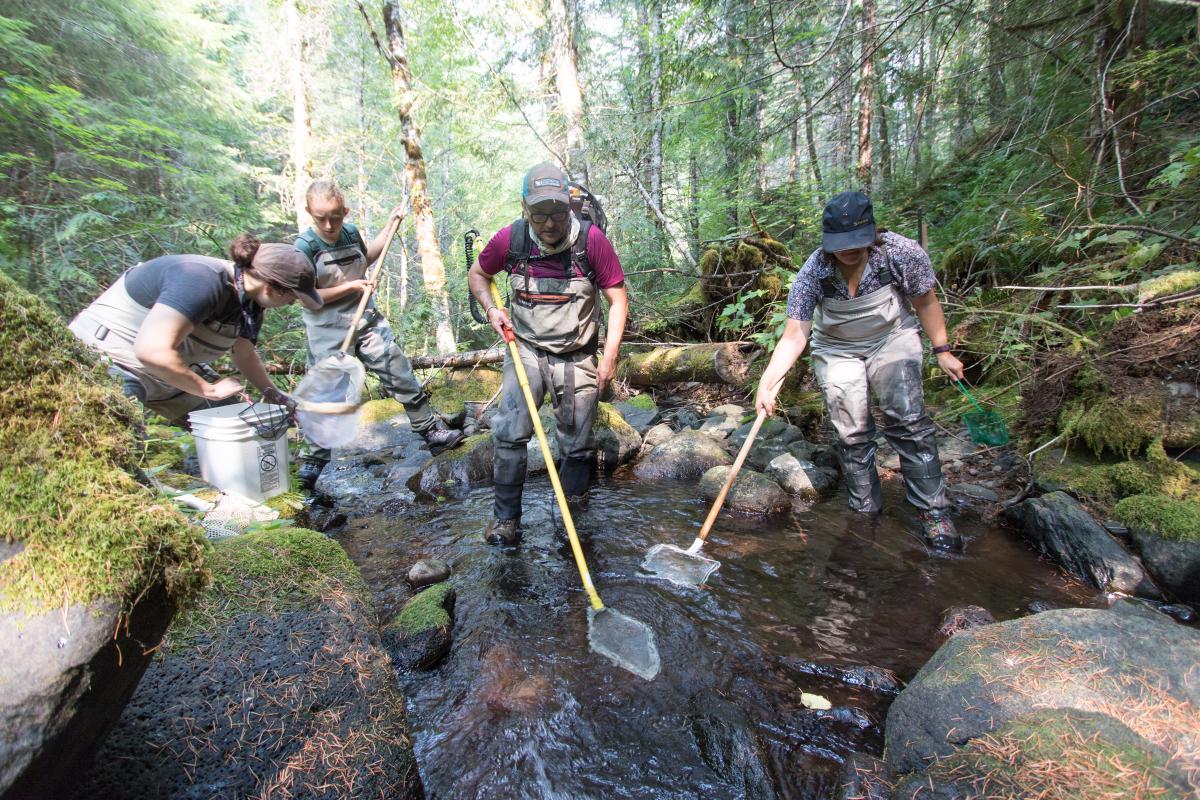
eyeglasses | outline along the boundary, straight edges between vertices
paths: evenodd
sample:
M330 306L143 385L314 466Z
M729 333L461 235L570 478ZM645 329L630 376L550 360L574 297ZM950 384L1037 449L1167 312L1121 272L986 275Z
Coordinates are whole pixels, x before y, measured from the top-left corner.
M530 212L530 220L535 223L542 224L551 219L558 223L564 223L568 217L569 211L563 211L544 213Z

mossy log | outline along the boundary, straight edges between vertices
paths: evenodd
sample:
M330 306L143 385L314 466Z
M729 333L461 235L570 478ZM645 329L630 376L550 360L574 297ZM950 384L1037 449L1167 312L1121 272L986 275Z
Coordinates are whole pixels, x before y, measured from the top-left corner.
M412 366L416 369L469 367L484 364L497 364L503 362L506 354L506 350L487 348L489 349L467 351L439 356L416 356L411 358Z
M762 353L761 349L749 344L734 342L724 342L663 347L640 353L632 353L622 358L618 366L618 376L634 386L653 387L668 383L689 381L742 385L751 379L751 365Z

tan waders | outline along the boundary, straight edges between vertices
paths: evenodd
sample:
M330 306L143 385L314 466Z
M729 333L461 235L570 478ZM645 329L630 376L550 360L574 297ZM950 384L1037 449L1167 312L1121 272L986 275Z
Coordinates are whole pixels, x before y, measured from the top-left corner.
M384 391L403 405L413 430L419 434L432 429L438 424L430 409L429 398L414 374L411 363L395 339L390 323L376 308L372 297L358 325L358 332L350 353L361 361L366 370L377 375ZM311 367L339 351L360 302L360 295L355 293L315 311L303 310L307 336L307 364ZM316 257L317 287L327 288L365 277L368 265L366 257L357 245L322 250ZM317 475L331 456L329 449L311 446L304 459L315 466Z
M74 318L68 327L83 342L102 351L112 364L110 372L122 379L125 393L135 398L173 424L184 424L190 411L239 401L236 396L225 401L212 401L183 391L154 376L134 354L134 343L141 326L150 310L133 299L125 286L123 274L113 285ZM207 364L230 352L238 337L239 323L206 322L194 326L192 331L176 349L185 363L203 376ZM233 267L229 264L229 274L232 279Z
M918 323L901 292L893 283L886 257L879 290L848 300L832 298L828 287L813 319L812 360L838 440L837 449L848 491L850 508L864 513L881 510L880 482L875 461L875 424L870 411L870 395L873 390L884 421L882 432L898 453L909 502L926 515L938 518L948 506L935 437L935 429L925 409L922 380L922 350Z

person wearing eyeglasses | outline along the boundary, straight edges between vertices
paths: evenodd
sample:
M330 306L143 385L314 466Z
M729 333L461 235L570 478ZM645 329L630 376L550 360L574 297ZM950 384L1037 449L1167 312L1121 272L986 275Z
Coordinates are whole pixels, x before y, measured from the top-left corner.
M295 241L295 248L311 261L317 272L317 290L326 304L321 310L304 312L307 340L307 361L309 368L339 351L364 292L373 286L366 278L367 269L383 251L390 227L386 227L367 245L356 226L345 220L349 212L343 192L333 180L321 179L311 184L306 193L306 209L314 224ZM383 390L402 404L413 431L421 435L432 455L457 446L465 437L461 430L449 429L432 409L430 399L412 370L412 364L395 338L389 320L379 312L371 298L359 322L352 352L368 371L378 376ZM298 484L302 490L312 492L332 453L327 448L308 446L297 471ZM396 207L389 218L403 217L403 208Z
M544 162L527 170L521 185L522 217L494 234L467 275L469 286L498 335L512 329L536 404L540 405L548 389L553 397L559 453L559 478L573 512L586 509L594 452L592 426L600 396L614 375L628 313L628 299L619 258L603 231L571 210L568 176L554 164ZM483 536L488 543L511 546L519 542L522 492L527 470L527 445L533 434L533 425L510 355L505 363L500 409L492 423L494 446L494 514ZM493 304L490 281L503 271L508 273L509 309ZM609 303L609 316L603 351L599 351L601 293Z
M288 398L273 385L255 348L265 309L283 307L299 300L306 309L319 309L323 302L315 289L315 273L310 263L286 243L263 243L251 234L240 234L230 246L230 261L201 255L166 255L133 266L72 320L69 328L80 340L101 352L110 365L109 372L122 381L124 392L174 424L186 425L188 412L237 402L244 385L234 377L221 378L207 365L228 353L239 372L262 393L266 402L284 405Z

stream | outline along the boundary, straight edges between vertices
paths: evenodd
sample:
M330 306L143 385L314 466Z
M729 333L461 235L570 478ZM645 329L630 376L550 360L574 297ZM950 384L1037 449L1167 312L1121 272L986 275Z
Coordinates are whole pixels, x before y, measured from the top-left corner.
M647 576L639 567L646 550L660 541L689 545L707 509L694 484L615 477L593 487L591 508L577 520L592 575L605 604L645 622L655 631L663 671L648 683L588 651L587 604L567 543L555 534L557 510L545 478L531 480L526 489L523 543L510 551L486 545L480 535L491 513L491 488L478 488L439 503L418 504L397 515L355 519L336 537L361 568L384 621L391 618L412 594L403 577L418 558L442 558L452 565L457 598L453 646L447 659L432 671L401 676L415 748L428 798L825 798L837 795L842 761L851 751L882 753L882 728L893 693L886 670L909 680L940 644L935 635L945 608L979 604L1001 621L1026 614L1033 600L1056 606L1097 605L1099 596L1040 559L1013 534L968 512L958 520L968 545L964 556L928 552L917 533L916 512L905 504L899 482L885 483L885 514L873 519L848 512L843 493L804 512L764 518L721 515L704 551L723 564L702 588L681 587ZM834 705L828 712L802 706L801 692L821 694Z

